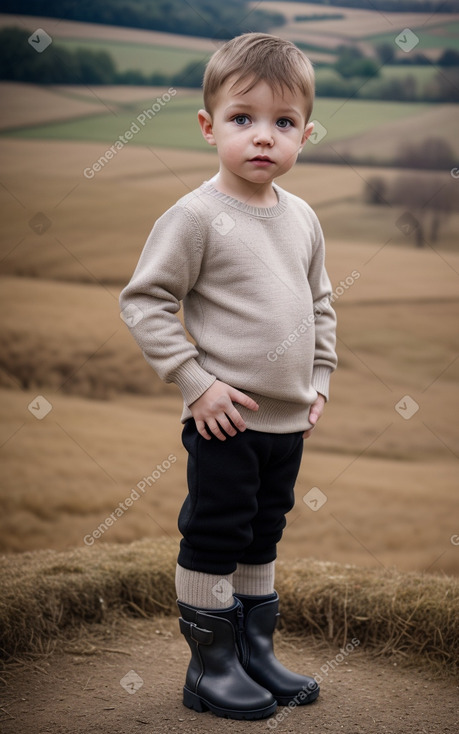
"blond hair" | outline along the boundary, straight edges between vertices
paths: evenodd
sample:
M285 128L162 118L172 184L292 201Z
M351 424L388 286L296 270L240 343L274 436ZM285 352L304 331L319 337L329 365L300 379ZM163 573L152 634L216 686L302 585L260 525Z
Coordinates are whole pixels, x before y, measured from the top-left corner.
M251 32L240 35L227 42L215 52L207 64L203 80L204 108L212 115L212 105L221 86L231 77L236 77L234 85L247 81L247 85L243 88L242 93L248 92L260 81L265 81L277 92L282 94L285 88L295 94L299 92L304 96L306 104L306 122L310 116L314 99L314 72L310 60L296 45L291 42L269 34Z

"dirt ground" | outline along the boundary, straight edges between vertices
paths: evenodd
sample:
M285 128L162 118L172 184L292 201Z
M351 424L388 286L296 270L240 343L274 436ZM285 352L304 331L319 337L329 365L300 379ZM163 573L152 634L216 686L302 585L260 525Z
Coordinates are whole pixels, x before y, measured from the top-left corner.
M38 734L134 734L141 732L156 734L214 734L228 731L232 734L258 733L276 730L286 734L338 734L444 734L456 732L459 725L458 684L450 678L439 678L418 670L403 668L392 660L374 659L366 651L356 648L337 664L335 660L338 650L316 641L283 637L277 633L275 650L283 663L300 672L319 675L322 669L321 695L314 704L294 709L277 708L276 718L253 722L220 719L208 712L199 714L184 707L181 700L181 691L189 655L186 643L179 633L176 618L119 621L117 630L91 634L49 656L31 663L15 664L4 675L6 684L1 694L0 713L0 731L4 734L33 733ZM133 683L134 693L121 684L126 675Z

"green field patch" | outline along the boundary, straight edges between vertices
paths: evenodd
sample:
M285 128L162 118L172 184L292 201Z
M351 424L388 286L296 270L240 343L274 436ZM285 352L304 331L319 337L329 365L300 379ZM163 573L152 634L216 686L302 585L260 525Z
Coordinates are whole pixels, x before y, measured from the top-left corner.
M115 116L110 114L101 114L64 122L36 126L15 131L9 131L8 136L32 139L71 140L113 143L130 130L134 136L129 140L129 144L196 149L208 149L208 145L202 137L197 120L197 112L202 104L201 94L189 95L180 101L179 94L157 112L152 111L151 107L155 102L156 97L141 104L135 103L135 111L123 111ZM146 114L150 108L150 114Z
M203 105L200 91L193 94L187 93L182 98L179 89L178 94L148 119L143 120L142 116L155 102L156 98L133 105L130 111L122 110L116 115L105 113L63 122L40 125L10 131L3 134L15 138L90 141L111 144L129 131L134 132L128 144L199 150L208 150L209 146L202 137L197 123L197 111ZM415 118L418 122L425 111L436 109L435 105L395 102L317 98L311 118L319 121L327 132L324 140L329 143L354 137L377 128L383 130L385 125L404 118Z
M399 64L395 65L384 65L380 70L380 76L376 78L385 80L394 79L403 79L408 76L413 76L421 87L430 81L437 74L437 69L431 65L422 65ZM317 82L329 81L342 79L341 75L334 69L330 67L319 67L315 69L315 74Z
M425 104L383 101L351 100L318 98L315 103L312 118L318 120L327 130L326 139L327 143L355 136L403 118L417 117L425 111L432 109L433 105Z
M422 26L417 28L415 24L409 29L419 37L419 42L410 53L415 53L423 50L432 49L443 49L450 48L459 50L459 21L448 23L443 23L433 26ZM385 33L364 37L362 40L367 40L376 45L383 43L394 43L396 37L399 35L400 31L395 32Z
M157 72L168 74L176 73L182 69L191 62L196 61L207 60L210 56L209 52L176 47L170 47L140 43L127 42L99 39L95 40L58 38L59 45L72 52L79 48L93 52L105 51L111 55L119 72L130 70L138 70L147 75Z

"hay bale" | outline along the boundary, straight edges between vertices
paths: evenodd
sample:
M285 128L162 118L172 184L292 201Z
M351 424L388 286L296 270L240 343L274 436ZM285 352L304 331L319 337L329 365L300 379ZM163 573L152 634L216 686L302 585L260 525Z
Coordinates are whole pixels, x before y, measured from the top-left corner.
M379 570L307 559L294 563L279 564L276 587L282 599L282 628L296 634L312 633L343 647L353 638L357 638L362 646L380 655L395 655L417 663L427 663L431 668L441 667L457 673L459 665L459 579L417 572L401 573L395 569Z
M459 579L418 573L401 573L396 570L365 569L354 566L304 559L296 562L278 562L276 586L281 598L281 629L296 635L312 634L342 647L354 638L358 638L360 646L377 654L394 654L409 661L457 672L459 656ZM0 559L0 647L4 657L43 649L49 641L60 637L84 633L85 625L111 620L115 614L138 615L177 614L174 579L177 550L177 542L144 539L127 545L103 544L96 547L75 549L68 552L41 551L5 556Z
M86 623L101 622L108 613L118 612L139 615L170 614L176 610L174 582L177 544L169 541L157 542L142 540L128 545L102 544L95 548L79 548L67 552L39 551L0 557L0 648L3 655L9 656L17 653L42 649L44 641L58 637Z

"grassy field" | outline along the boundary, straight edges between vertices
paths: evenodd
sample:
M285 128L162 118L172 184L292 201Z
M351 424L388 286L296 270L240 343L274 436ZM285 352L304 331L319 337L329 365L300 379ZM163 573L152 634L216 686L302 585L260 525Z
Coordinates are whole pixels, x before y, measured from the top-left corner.
M339 121L349 119L349 114L358 102L341 101L343 108L339 107L339 100L336 108L332 103L328 105L328 116L317 117L328 132L318 145L309 147L307 154L308 160L313 161L319 157L333 163L347 161L356 162L360 160L375 164L392 161L396 166L401 152L409 145L416 144L420 145L429 137L442 140L448 143L456 157L459 155L459 141L456 133L457 127L456 119L457 109L455 105L436 105L428 106L417 103L407 104L402 106L409 114L405 117L400 116L390 119L385 116L385 103L375 101L368 110L373 116L373 128L366 124L365 102L361 102L360 132L355 134L351 133L352 116L349 121L348 134L339 137L340 130ZM442 172L447 178L450 174L448 170ZM392 103L396 108L398 103Z
M420 51L435 59L444 48L458 48L458 38L459 14L429 13L382 13L369 9L365 10L350 8L319 6L309 3L283 2L279 8L287 19L286 25L271 30L284 38L305 44L313 61L327 63L333 62L336 49L341 43L356 43L364 52L373 55L377 44L384 42L392 43L399 32L408 27L417 33L421 41L414 51ZM218 45L211 39L197 38L151 31L28 16L0 15L0 27L15 25L31 31L38 27L43 27L55 41L70 49L81 47L93 50L105 50L110 52L120 70L137 68L148 74L154 71L176 72L190 61L207 58ZM343 18L328 20L295 21L295 16L302 15L311 16L315 14L327 15L340 14ZM263 1L252 5L272 11L272 2ZM401 59L406 55L396 49Z
M389 80L390 79L403 79L407 76L413 76L418 84L422 87L430 81L431 81L437 72L437 70L434 66L426 65L405 65L399 64L395 65L383 66L380 70L380 74L379 79ZM338 72L329 67L319 67L314 70L318 82L332 80L341 78Z
M0 190L4 238L1 246L2 272L13 275L79 282L112 284L121 282L134 267L141 243L145 240L154 220L179 197L216 173L217 163L215 152L210 148L204 152L127 145L91 180L82 173L103 154L106 144L89 143L16 140L4 138L0 143L4 168L8 175L4 182L9 188ZM339 241L367 245L372 252L388 241L404 249L413 245L395 225L401 213L400 208L368 207L361 202L366 180L376 175L383 175L390 180L399 173L390 170L343 165L325 166L308 163L294 167L285 184L317 208L326 231ZM457 216L451 219L438 246L457 251L456 235L458 223ZM51 223L49 230L39 237L29 223L36 212L44 212ZM111 206L108 220L105 202L118 202L121 195L123 206ZM107 269L106 257L107 247L110 254L110 269ZM444 173L445 183L454 184L453 179ZM41 186L37 189L37 170Z
M182 49L190 49L194 51L206 51L211 53L215 48L215 41L209 38L197 37L117 26L112 26L95 23L87 23L56 18L47 18L32 16L5 14L0 14L0 28L14 25L27 29L44 28L51 37L56 40L67 39L73 40L80 39L84 41L93 40L105 42L110 41L140 45L175 47Z
M419 37L419 43L416 47L416 51L421 52L431 49L442 50L449 48L459 50L459 22L456 16L452 16L450 21L446 20L442 23L424 24L420 18L417 23L415 18L409 28ZM368 40L376 44L393 42L394 36L393 32L389 33L379 33L368 37ZM435 13L434 19L437 17Z
M23 709L28 708L27 731L42 717L44 729L65 727L78 690L84 692L89 731L96 720L113 731L113 712L101 711L99 693L120 689L116 666L148 665L166 683L156 663L167 646L169 691L183 678L182 653L155 625L137 652L134 630L125 645L114 609L142 615L175 609L173 577L178 541L177 516L186 494L186 453L181 442L181 399L176 387L162 383L145 361L119 315L118 294L131 275L152 224L165 209L217 171L217 154L201 140L195 117L201 95L183 89L91 179L83 174L164 90L144 87L38 87L1 83L0 155L2 159L0 269L0 454L2 461L0 532L3 590L0 606L4 651L47 650L60 632L79 634L78 644L66 649L66 670L50 657L35 666L29 687L19 681L0 713L15 732ZM308 629L339 644L354 634L373 655L397 654L386 668L367 669L359 686L355 663L329 678L329 693L336 689L336 715L357 731L370 717L369 700L377 698L386 714L388 690L396 695L398 707L384 718L371 708L371 721L409 720L412 705L423 725L431 720L415 705L426 684L420 665L430 665L430 671L457 667L455 600L459 563L457 514L459 319L459 213L452 214L437 245L417 250L397 225L404 208L364 205L362 195L367 180L378 174L391 184L400 172L394 169L342 164L347 155L375 156L382 165L397 156L397 147L432 135L446 139L459 156L455 107L318 99L313 115L328 131L319 145L307 144L301 162L278 183L309 202L318 212L327 243L327 267L334 291L355 270L360 276L337 298L339 367L332 380L331 398L320 424L307 442L296 488L296 500L280 545L276 585L283 599L283 629L301 636ZM169 53L165 35L108 28L106 38L118 45L146 42ZM394 666L403 660L416 664L416 685L393 682ZM312 512L303 498L315 486L327 497L319 511ZM417 172L417 177L438 180L439 187L459 185L447 170L441 173ZM451 685L441 703L441 726L455 716ZM79 683L74 667L96 652L101 659ZM182 53L207 53L206 39L185 39ZM162 702L164 732L176 714L176 699ZM94 621L104 640L92 646L83 620ZM137 497L111 525L105 522L137 489ZM328 151L341 165L314 163L314 157ZM305 663L298 637L284 643ZM61 32L72 40L76 24L62 23ZM100 28L79 29L98 44ZM126 731L139 712L138 707L119 727ZM436 694L432 688L422 700L426 709ZM46 697L38 686L40 670L46 684ZM323 714L318 709L317 731L323 731ZM166 645L152 648L152 636ZM342 691L349 692L344 715Z
M164 386L147 366L118 314L118 292L131 274L152 222L173 201L216 171L213 153L127 146L94 180L86 180L81 170L101 153L98 144L4 139L0 144L4 169L0 206L6 235L2 251L2 416L0 428L3 468L1 536L3 551L78 546L133 489L172 453L177 459L156 484L98 542L127 542L144 536L177 539L176 516L185 494L185 454L180 439L180 399L174 386ZM329 271L334 287L355 268L362 276L338 301L340 367L333 381L332 398L319 429L305 447L305 457L297 487L297 505L291 514L280 554L285 560L308 555L373 567L395 565L401 569L459 573L459 556L453 543L457 477L457 428L455 400L458 376L457 320L459 255L453 252L415 251L395 225L398 211L384 210L385 229L375 226L375 214L361 203L362 178L369 175L365 169L311 165L298 166L279 183L316 206L326 233ZM312 514L301 498L315 485L329 497L321 511ZM407 394L421 406L418 412L406 422L393 407ZM41 394L53 408L43 421L36 420L30 408ZM31 216L43 211L50 220L50 228L41 235L29 225ZM458 222L450 221L452 237L458 231Z
M152 145L203 150L208 146L202 137L197 124L197 111L202 103L200 93L182 95L179 91L173 101L139 130L132 142L136 145ZM112 143L135 123L138 115L146 108L151 106L155 98L149 98L146 90L144 100L129 111L120 110L114 115L109 112L95 114L85 118L28 128L21 130L8 132L9 137L19 137L62 140L99 141Z
M97 542L128 542L143 537L178 539L176 516L185 495L185 453L180 441L180 398L175 388L161 383L143 359L118 314L118 292L130 277L153 221L171 204L217 171L216 153L202 140L196 120L201 93L182 89L143 127L137 117L165 91L157 88L34 87L30 85L1 84L3 103L0 145L3 167L0 201L4 235L0 248L2 299L0 383L4 408L0 424L0 442L3 464L1 550L14 552L26 549L84 547L84 540L142 480L171 455L176 459L155 485ZM338 301L340 367L333 381L331 400L319 429L307 444L297 487L297 498L280 551L281 560L309 556L363 566L459 573L459 555L453 542L457 479L457 426L454 396L457 392L459 343L457 337L459 255L457 251L458 215L451 216L437 247L418 252L396 225L403 208L366 206L361 197L366 181L377 173L392 182L398 171L353 165L317 165L314 156L374 156L382 165L397 157L398 146L424 139L428 133L446 139L459 156L454 106L318 99L312 116L327 130L322 142L305 146L304 160L279 182L316 208L326 235L329 272L334 288L355 269L361 276ZM172 38L140 31L99 27L34 20L57 37L118 44L148 44L166 60ZM141 128L92 179L84 175L116 139L137 124ZM347 33L387 30L379 21L346 13ZM328 496L320 512L312 513L301 498L315 485ZM211 42L205 39L185 39L182 54L209 53ZM404 420L394 407L408 394L420 407L410 420ZM45 399L52 408L44 420L36 420L33 407ZM444 172L441 185L455 185L448 171ZM303 12L302 4L292 3L297 14Z
M120 87L112 87L99 98L99 91L71 87L27 88L29 105L33 102L33 113L22 100L20 85L2 84L6 110L4 127L9 138L31 139L95 141L109 146L135 124L139 129L128 144L132 147L139 145L204 151L209 149L198 128L196 114L202 103L201 92L179 89L174 97L144 125L138 123L137 116L154 103L162 90L138 87L132 90L130 100ZM370 157L382 163L396 159L398 148L405 142L421 141L428 133L447 140L455 152L459 155L459 141L456 133L455 106L413 103L317 98L312 116L326 129L326 136L316 145L308 143L307 159L314 160L314 156L328 154L334 162L341 162L334 151L342 154L349 151L363 159ZM99 156L105 151L101 147Z
M368 9L319 6L310 3L282 2L281 9L289 22L279 30L279 34L290 40L313 44L332 51L342 43L356 42L363 50L372 53L375 45L382 42L392 43L400 31L407 27L419 33L421 41L416 50L432 50L438 52L447 47L458 48L457 25L459 14L441 14L441 8L436 13L405 13L375 12L368 3ZM318 14L341 14L343 18L331 20L312 20L307 22L294 20L297 15L311 15ZM266 1L257 3L257 7L269 10L272 3Z
M206 61L212 55L210 51L202 51L172 46L155 45L148 43L141 44L133 42L113 41L101 39L59 39L59 44L70 51L80 48L92 51L107 51L115 61L118 70L123 71L131 69L139 70L148 75L157 72L171 74L179 71L191 62Z

